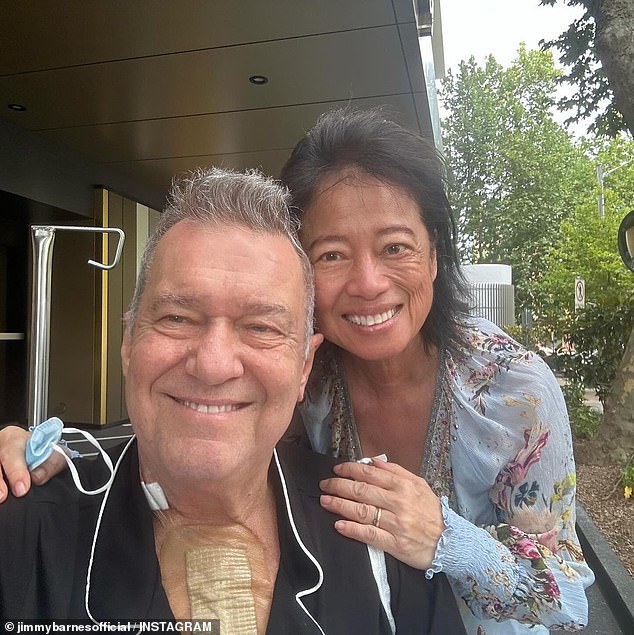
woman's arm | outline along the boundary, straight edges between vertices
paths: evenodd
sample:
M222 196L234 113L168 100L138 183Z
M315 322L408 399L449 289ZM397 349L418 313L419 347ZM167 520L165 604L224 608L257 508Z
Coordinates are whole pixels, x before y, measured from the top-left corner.
M31 472L27 468L25 456L25 449L30 433L18 426L8 426L0 431L0 487L0 504L6 499L9 487L14 496L19 497L24 496L30 488L32 483L42 485L55 475L62 471L66 466L64 459L55 452L41 465Z
M482 333L475 354L455 376L455 417L458 434L452 449L452 462L458 514L446 510L447 530L439 547L436 558L474 614L499 619L514 618L525 623L538 623L550 628L577 630L587 622L587 602L584 589L594 581L594 575L585 562L575 530L576 476L568 414L557 380L539 356L530 353L499 331Z

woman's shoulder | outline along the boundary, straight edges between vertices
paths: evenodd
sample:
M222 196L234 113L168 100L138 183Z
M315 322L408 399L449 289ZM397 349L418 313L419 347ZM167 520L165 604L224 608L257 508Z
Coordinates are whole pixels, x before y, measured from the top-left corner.
M463 323L464 335L464 344L456 355L451 356L453 365L457 371L471 372L475 369L484 366L498 366L507 370L517 367L527 369L533 369L537 372L551 374L550 370L541 357L521 344L497 325L483 318L472 318Z
M463 400L465 405L470 405L482 412L495 403L505 407L515 404L529 402L535 407L551 407L556 405L557 409L561 409L563 400L557 380L551 370L539 355L529 350L506 333L499 327L485 319L477 318L465 323L467 345L458 357L450 356L448 361L447 368L453 387L454 394Z

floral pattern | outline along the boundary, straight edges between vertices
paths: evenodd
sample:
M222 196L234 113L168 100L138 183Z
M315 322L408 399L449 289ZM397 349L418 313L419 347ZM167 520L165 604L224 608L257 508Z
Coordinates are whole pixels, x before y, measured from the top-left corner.
M478 320L468 328L468 346L454 355L444 350L420 476L426 477L436 493L447 497L450 506L460 520L442 540L448 551L439 559L460 601L467 633L492 635L549 633L549 629L580 630L588 616L584 588L593 582L593 574L585 563L575 531L575 470L569 424L563 397L554 377L541 359L531 353L486 320ZM345 379L336 364L336 349L325 347L310 381L301 414L313 447L319 451L358 459L361 451Z

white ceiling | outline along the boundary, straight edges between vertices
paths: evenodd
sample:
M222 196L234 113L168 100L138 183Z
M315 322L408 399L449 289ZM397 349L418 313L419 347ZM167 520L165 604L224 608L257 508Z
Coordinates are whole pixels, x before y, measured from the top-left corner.
M413 0L0 0L0 117L98 163L102 163L156 188L165 189L174 174L208 163L237 168L258 167L276 176L295 143L321 112L336 104L387 105L398 120L431 136L424 77L420 57ZM259 87L248 82L251 75L266 75L268 83ZM23 104L28 110L18 113L6 107L11 103Z

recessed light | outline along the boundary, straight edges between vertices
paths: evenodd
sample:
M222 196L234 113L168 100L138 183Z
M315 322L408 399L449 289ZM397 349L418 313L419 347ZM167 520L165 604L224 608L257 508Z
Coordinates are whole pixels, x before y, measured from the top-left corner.
M249 82L256 85L263 85L269 82L268 77L267 77L263 75L253 75L249 77Z
M21 104L15 103L8 103L8 108L14 111L21 112L23 112L27 110L25 106Z

